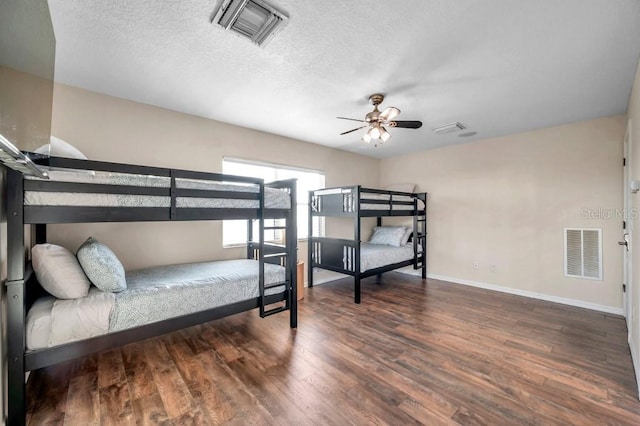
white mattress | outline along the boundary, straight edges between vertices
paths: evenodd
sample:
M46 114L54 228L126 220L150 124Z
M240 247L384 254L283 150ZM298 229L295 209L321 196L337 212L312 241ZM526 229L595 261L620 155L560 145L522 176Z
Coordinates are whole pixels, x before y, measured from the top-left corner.
M88 206L111 207L170 207L171 200L169 196L132 195L122 194L75 193L34 191L25 191L25 205L34 206ZM63 182L86 183L143 187L170 188L171 181L169 177L101 172L91 172L49 169L49 180ZM176 208L259 208L259 200L252 200L213 198L176 197ZM176 178L176 188L252 193L259 193L259 186L220 182L205 180ZM265 187L265 208L272 209L289 209L291 205L289 192L283 190ZM27 176L27 179L38 180L38 178Z
M29 311L26 319L26 343L28 351L54 346L183 315L258 297L258 261L242 259L233 260L164 266L126 272L128 290L118 293L103 292L92 286L87 297L71 300L62 300L47 296L38 299ZM285 282L285 269L278 265L265 264L265 284ZM267 295L283 292L284 285L266 290Z
M360 272L364 272L369 270L404 261L413 259L413 244L411 243L398 247L377 244L361 243L360 256ZM345 255L343 259L345 269L352 269L353 259L348 255L349 251L345 250ZM418 252L422 251L421 246L418 246Z

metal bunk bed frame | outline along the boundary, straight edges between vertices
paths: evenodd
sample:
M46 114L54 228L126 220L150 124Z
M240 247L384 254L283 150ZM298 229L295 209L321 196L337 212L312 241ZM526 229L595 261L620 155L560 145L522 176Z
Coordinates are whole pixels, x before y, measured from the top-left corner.
M361 303L361 279L411 265L415 269L421 269L422 279L426 279L426 238L427 232L426 211L427 193L409 193L376 189L355 185L342 187L322 189L309 192L309 211L308 286L313 288L313 268L320 268L349 275L354 277L354 303ZM404 217L413 216L413 259L391 264L361 272L360 262L361 240L361 218L377 218L377 226L382 226L382 217ZM354 240L313 236L313 217L344 217L353 219ZM385 207L380 209L361 209L362 204L378 204ZM388 195L388 200L367 198L367 194ZM413 201L394 200L394 197L412 197ZM394 207L412 205L412 209L394 209ZM345 257L353 259L353 262L345 262ZM417 249L420 244L422 248L422 253Z
M290 328L297 328L296 259L297 254L296 213L296 179L265 184L262 179L219 174L115 163L40 156L26 153L37 165L64 168L150 175L170 177L171 188L141 187L87 183L58 182L45 180L26 180L21 172L7 168L7 282L8 406L8 425L24 424L26 404L25 372L41 368L94 353L257 308L261 317L290 310ZM259 297L92 338L43 349L27 352L25 344L25 318L29 307L44 291L38 283L29 262L24 261L29 246L25 245L25 225L31 225L31 241L36 244L46 242L46 225L60 223L217 220L222 219L247 219L248 225L247 258L259 260ZM25 190L171 196L170 207L104 207L24 206L24 194ZM222 198L259 200L259 208L176 208L176 197ZM199 179L259 185L259 193L176 188L177 178ZM264 262L284 265L286 269L285 290L281 293L265 296L265 290L272 288L264 283ZM291 204L289 209L266 209L264 199L265 186L289 191ZM264 243L264 231L274 227L265 227L264 218L284 219L286 225L277 227L285 230L285 246ZM260 235L258 241L253 241L252 220L259 221ZM282 306L266 308L276 303Z

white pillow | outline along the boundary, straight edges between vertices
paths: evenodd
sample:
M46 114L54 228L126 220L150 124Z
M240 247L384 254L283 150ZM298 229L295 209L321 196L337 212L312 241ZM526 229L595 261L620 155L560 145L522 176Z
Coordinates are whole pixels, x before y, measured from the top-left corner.
M402 192L413 193L415 188L415 184L407 183L401 183L399 184L394 184L388 185L383 189L390 191L395 191Z
M87 296L90 287L90 283L76 257L70 251L63 247L52 244L38 244L32 248L32 265L37 278L42 287L53 296L60 299L72 299L81 298Z
M380 227L374 227L372 236L369 243L373 244L394 246L395 247L400 247L402 239L404 235L407 228L403 226L384 226Z
M60 157L86 160L87 158L84 154L72 145L56 137L51 136L49 144L44 145L40 147L33 152L37 153L52 156Z
M401 240L401 245L406 245L408 242L410 237L413 232L413 227L408 227L405 232Z

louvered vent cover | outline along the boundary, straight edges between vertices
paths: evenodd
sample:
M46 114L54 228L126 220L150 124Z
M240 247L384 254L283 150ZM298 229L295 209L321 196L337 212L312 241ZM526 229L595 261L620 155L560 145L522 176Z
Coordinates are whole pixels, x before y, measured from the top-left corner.
M602 280L602 264L601 229L587 229L569 228L565 230L565 276Z
M271 5L261 0L225 0L212 20L227 30L232 31L239 35L247 38L257 45L262 46L272 38L276 31L282 28L288 19L288 16Z

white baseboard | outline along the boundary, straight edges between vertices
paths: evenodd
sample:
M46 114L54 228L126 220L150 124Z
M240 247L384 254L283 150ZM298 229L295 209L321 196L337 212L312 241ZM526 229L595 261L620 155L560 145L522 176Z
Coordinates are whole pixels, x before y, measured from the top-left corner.
M562 304L623 316L624 315L623 308L597 304L573 299L566 298L540 293L522 290L501 286L479 282L434 274L427 274L427 278L475 287L505 293ZM406 273L412 275L420 275L420 270L406 269L398 269L398 272Z
M349 275L339 273L327 270L316 268L314 272L313 282L314 286L337 280L342 278L349 277ZM305 280L305 287L308 287L308 282L309 281Z
M633 339L631 334L629 334L628 342L629 344L632 360L633 365L636 377L636 381L638 388L638 397L640 400L640 355L635 352L634 348L637 347L634 343Z

